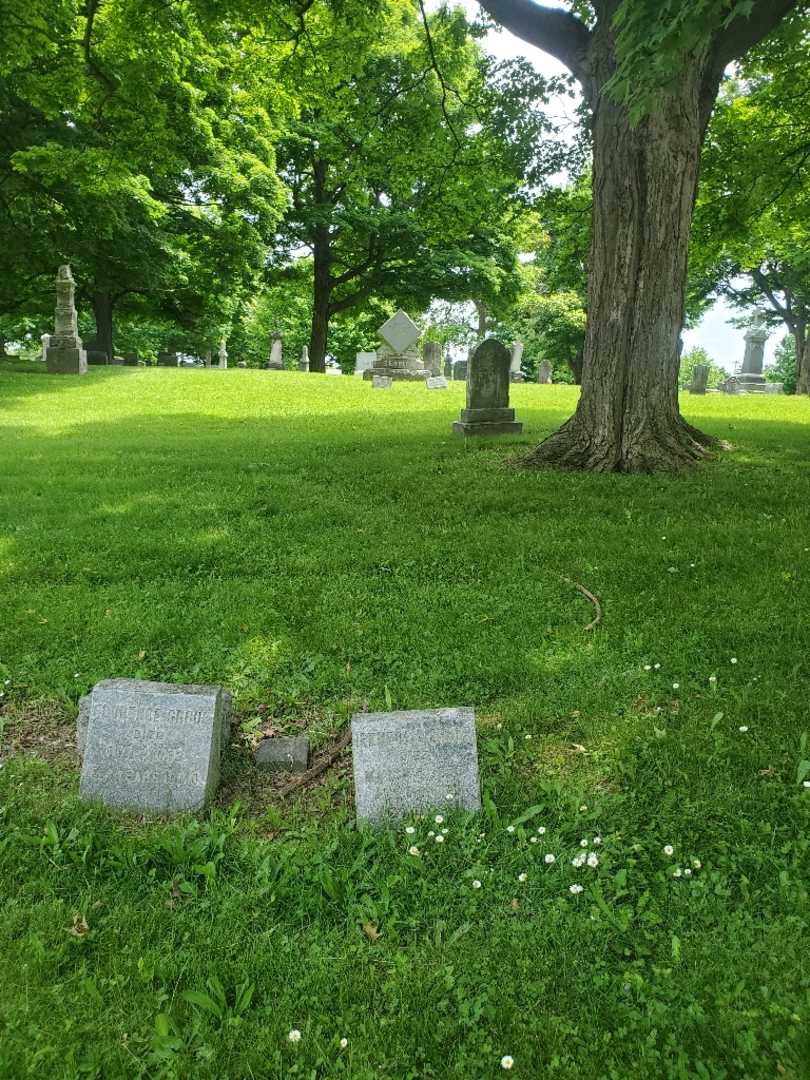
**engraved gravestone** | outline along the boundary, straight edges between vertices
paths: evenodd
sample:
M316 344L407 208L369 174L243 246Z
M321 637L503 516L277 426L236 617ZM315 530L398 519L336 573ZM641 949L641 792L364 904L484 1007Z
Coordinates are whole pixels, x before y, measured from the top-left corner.
M692 379L689 389L690 393L701 395L706 393L707 389L709 370L708 365L698 364L693 368Z
M425 382L425 384L427 389L448 389L448 381L444 376L438 375L436 376L428 377Z
M390 389L393 385L393 379L389 376L374 374L372 378L372 388L385 389Z
M460 420L453 424L453 432L465 435L495 435L522 432L522 424L515 421L515 410L509 406L510 366L510 353L498 340L490 338L480 343L470 357L467 380L466 408L461 411Z
M358 818L376 822L441 806L455 806L470 810L480 810L481 804L474 712L472 708L445 708L445 709L355 714L351 722L356 811Z
M218 686L176 685L125 679L109 679L95 685L85 711L86 729L82 736L82 719L79 723L79 746L83 756L80 789L82 798L138 812L179 813L201 809L212 796L218 784L221 752L229 737L231 695Z
M377 360L377 356L376 352L366 351L361 351L356 353L356 362L354 372L355 376L362 377L364 372L372 368Z

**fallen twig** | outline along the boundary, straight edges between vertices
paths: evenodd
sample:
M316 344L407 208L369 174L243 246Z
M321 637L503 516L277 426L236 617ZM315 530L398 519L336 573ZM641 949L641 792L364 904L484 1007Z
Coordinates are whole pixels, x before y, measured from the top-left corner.
M278 790L277 795L282 798L298 788L306 785L326 771L338 758L351 740L351 728L349 727L341 735L337 742L312 766L305 772L297 776Z
M602 607L599 599L583 585L567 577L561 578L565 583L574 588L587 598L594 605L595 611L595 617L589 624L584 627L585 630L592 630L602 621Z

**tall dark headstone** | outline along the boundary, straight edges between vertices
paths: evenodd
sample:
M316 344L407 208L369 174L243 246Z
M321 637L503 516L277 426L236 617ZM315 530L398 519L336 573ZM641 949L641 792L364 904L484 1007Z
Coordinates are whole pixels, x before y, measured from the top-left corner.
M453 432L464 435L484 435L519 434L522 430L522 423L516 422L514 409L509 407L510 365L510 352L496 339L488 339L478 345L470 358L467 376L467 407L461 411L460 421L453 423Z
M705 394L707 390L709 370L708 365L696 364L693 370L692 379L689 389L691 394Z

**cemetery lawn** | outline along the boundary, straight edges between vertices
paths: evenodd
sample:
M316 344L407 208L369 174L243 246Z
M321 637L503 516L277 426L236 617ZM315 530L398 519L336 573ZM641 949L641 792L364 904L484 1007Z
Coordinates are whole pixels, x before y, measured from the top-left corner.
M463 385L434 393L410 384L379 392L356 379L251 371L97 369L82 378L0 374L0 1077L211 1077L492 1078L504 1073L527 1078L803 1078L810 1075L810 763L808 693L810 670L810 399L686 395L686 418L735 445L716 462L686 477L621 477L522 471L508 461L555 428L575 406L574 387L513 387L522 436L467 444L449 431L462 403ZM70 740L79 695L108 676L224 684L236 694L238 717L217 806L197 821L146 822L78 802L78 765ZM348 756L300 796L282 798L251 769L250 743L260 732L309 733L318 746L337 738L354 710L474 705L486 807L478 818L453 813L376 832L354 826ZM604 619L591 631L592 605L564 579L581 583L603 600ZM599 865L571 866L581 851Z

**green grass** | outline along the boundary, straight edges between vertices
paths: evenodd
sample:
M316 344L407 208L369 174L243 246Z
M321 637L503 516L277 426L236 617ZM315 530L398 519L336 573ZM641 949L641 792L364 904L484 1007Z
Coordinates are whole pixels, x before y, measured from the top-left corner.
M810 476L808 399L685 397L687 419L735 444L716 462L686 477L606 477L522 472L508 462L559 424L576 403L572 387L513 387L523 437L466 444L450 433L464 387L438 393L403 385L382 393L359 381L272 372L97 369L81 379L0 373L0 674L4 683L5 764L0 773L0 1076L471 1078L501 1076L501 1055L513 1056L513 1076L581 1078L810 1077L810 957L808 744ZM376 833L355 829L344 770L301 800L227 808L228 795L251 768L244 747L231 750L221 804L199 823L145 824L79 803L75 762L31 753L43 716L72 717L79 694L110 675L222 683L235 690L242 730L308 731L320 742L361 708L476 706L486 809L478 820L451 814L444 845L426 836L432 822ZM603 599L604 624L586 633L593 609L562 577L581 582ZM572 868L581 838L603 837L598 868Z

